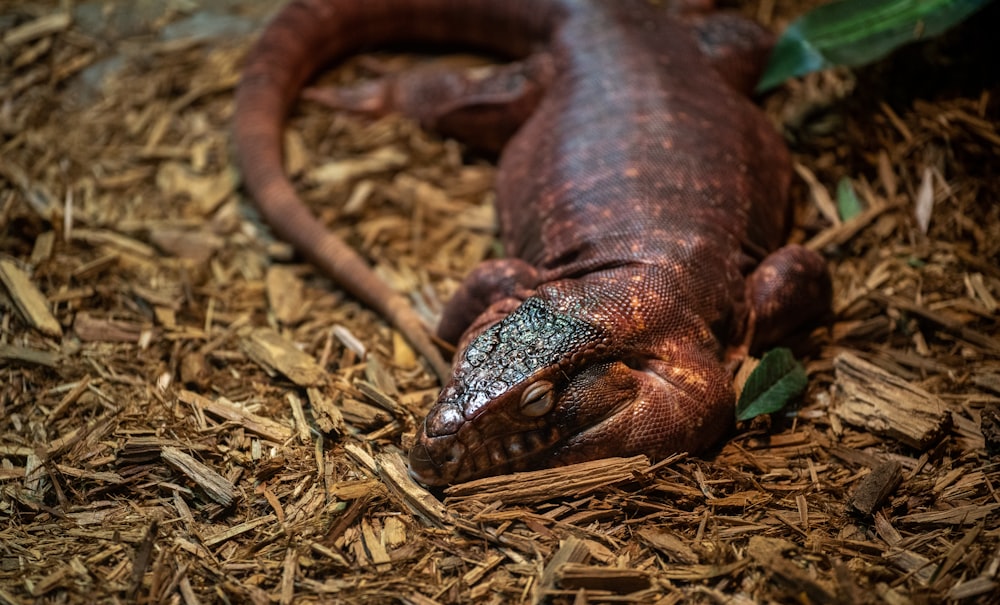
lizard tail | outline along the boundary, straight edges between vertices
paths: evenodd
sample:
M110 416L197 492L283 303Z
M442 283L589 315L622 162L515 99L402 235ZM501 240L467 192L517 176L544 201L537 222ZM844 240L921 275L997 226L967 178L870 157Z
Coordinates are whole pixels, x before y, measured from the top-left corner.
M236 156L247 189L275 233L360 301L373 308L404 334L417 351L427 359L442 382L450 376L450 368L407 299L379 278L361 255L320 223L298 196L283 168L283 128L287 113L306 81L323 65L365 47L404 43L442 43L515 57L528 55L535 44L548 38L565 3L559 0L295 0L278 13L249 53L236 94L234 133Z

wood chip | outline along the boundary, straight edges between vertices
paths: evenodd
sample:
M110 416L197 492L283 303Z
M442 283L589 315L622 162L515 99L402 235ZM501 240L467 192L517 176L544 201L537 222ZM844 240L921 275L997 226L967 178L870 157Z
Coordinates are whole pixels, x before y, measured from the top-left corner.
M36 39L67 29L72 21L70 13L58 12L43 16L8 30L3 36L3 44L8 47L13 47L30 42Z
M326 396L322 390L317 388L308 388L307 392L310 404L312 408L316 424L320 431L325 434L335 434L339 435L346 433L346 426L345 421L340 409L336 406L332 398Z
M307 172L307 177L310 181L327 185L343 185L350 181L375 173L399 168L405 165L408 160L407 154L397 149L386 147L377 150L366 155L359 156L348 159L329 162Z
M1000 504L996 503L978 505L968 505L940 510L914 513L900 517L899 521L905 523L936 523L954 525L969 525L977 523L990 515L994 511L1000 508Z
M275 265L268 269L265 281L268 300L271 308L278 320L285 324L295 324L302 320L308 310L308 305L302 304L304 287L302 280L291 270L286 267Z
M444 527L451 517L444 505L428 491L416 483L410 475L406 463L401 455L397 453L386 453L375 456L376 467L380 476L391 492L395 494L410 511L433 526Z
M556 582L560 588L570 590L598 590L621 594L626 594L650 588L652 584L651 575L644 571L637 569L605 567L575 563L566 563L560 567L556 573Z
M56 235L54 231L48 231L41 234L36 238L30 257L30 261L31 265L36 266L48 260L52 257L54 251Z
M933 171L929 166L923 168L921 183L916 196L914 211L915 218L922 234L927 234L928 232L935 199L933 183Z
M127 595L129 599L134 599L141 587L143 577L146 572L151 560L154 545L157 535L159 526L158 522L155 518L150 524L143 539L136 552L132 567L132 571Z
M600 488L632 480L650 468L649 460L643 455L629 458L608 458L550 469L489 477L448 487L444 491L448 502L474 498L484 501L498 500L507 504L540 502L563 497L579 497Z
M869 226L878 218L888 211L900 205L898 204L880 204L867 208L859 214L844 222L827 228L817 234L803 245L810 249L820 251L824 250L831 246L843 245L859 234L864 229Z
M639 530L638 535L645 542L665 555L672 562L683 564L695 564L699 562L699 557L691 547L683 539L669 531L658 529L649 528Z
M162 447L161 458L201 487L210 498L225 507L232 506L237 496L237 491L235 486L216 471L175 447Z
M391 568L389 554L372 524L369 519L363 519L361 525L361 534L363 543L366 551L370 557L371 562L379 573L387 573Z
M214 416L236 423L251 433L259 435L275 443L283 443L291 438L294 433L292 429L273 420L255 414L222 398L215 400L211 400L191 391L182 390L178 394L178 399Z
M846 422L901 441L914 448L924 449L941 437L950 425L951 416L943 402L937 397L906 380L898 377L853 354L845 352L838 355L834 361L838 389L842 395L833 410L836 415Z
M804 595L810 602L830 603L835 601L835 596L829 586L817 581L792 560L786 558L785 553L797 549L795 544L783 539L768 538L763 536L752 536L747 547L747 552L757 563L771 572L784 583L791 585L791 593Z
M149 237L151 242L164 252L174 257L186 259L196 263L207 263L217 251L221 249L225 243L223 239L205 230L194 230L163 228L156 228L151 230Z
M117 342L138 343L144 334L152 333L153 328L149 324L96 317L88 313L78 313L73 322L73 332L84 342Z
M0 280L18 309L28 323L46 335L57 337L62 336L62 327L52 313L45 297L32 281L29 276L12 261L8 259L0 259Z
M794 163L794 168L797 174L805 181L809 188L812 203L814 204L827 221L836 226L841 224L840 215L835 202L826 187L818 180L813 172L807 167L798 163Z
M911 313L937 324L967 341L983 348L994 354L1000 354L1000 340L978 331L968 328L958 320L954 319L943 313L932 310L925 306L900 297L892 297L873 292L871 298L882 303Z
M293 548L288 548L284 559L283 570L279 591L279 598L278 600L281 605L289 605L294 602L295 594L295 578L297 570L297 551Z
M178 162L166 162L160 168L156 176L156 183L158 187L166 196L183 196L195 202L198 214L206 216L215 210L234 190L236 183L232 173L228 171L214 175L198 175L190 167Z
M394 416L405 416L406 412L396 400L383 390L371 383L364 381L358 381L354 384L360 392L373 403Z
M58 365L60 358L58 353L18 346L4 344L0 344L0 360L10 361L43 366L53 368Z
M310 427L306 417L302 402L294 393L287 393L286 399L292 412L292 415L295 421L295 426L299 439L303 443L311 443Z
M930 582L936 571L937 566L927 558L912 550L893 547L884 553L884 558L892 564L918 580L925 585Z
M326 374L313 357L301 351L292 343L273 330L266 328L255 329L248 337L242 340L242 347L250 357L259 363L283 374L297 385L309 387L317 386L326 380Z
M871 472L860 482L851 499L851 505L862 514L870 515L876 511L891 494L895 491L902 479L902 466L897 462L889 460L881 463L873 468Z
M987 576L981 576L959 583L952 587L948 592L946 598L950 600L962 600L985 595L993 594L995 595L1000 588L1000 581Z
M717 564L674 565L667 567L659 576L665 579L683 581L701 581L719 577L725 577L745 567L751 562L749 558L737 560L727 564Z
M560 570L568 564L575 563L585 563L590 556L589 550L585 542L569 535L561 544L559 548L543 569L535 587L535 593L532 602L536 605L548 601L548 593L555 589Z
M158 255L154 247L112 230L78 229L73 230L72 235L73 240L96 246L110 246L119 250L126 254L133 255L143 258L154 258Z
M765 493L758 491L742 491L722 497L713 497L708 500L709 505L718 508L734 507L743 509L749 507L762 505L770 500L771 496Z
M211 547L234 538L242 534L253 530L260 526L274 522L276 519L275 515L271 514L249 521L233 525L229 527L225 530L212 535L206 536L203 541L206 547Z

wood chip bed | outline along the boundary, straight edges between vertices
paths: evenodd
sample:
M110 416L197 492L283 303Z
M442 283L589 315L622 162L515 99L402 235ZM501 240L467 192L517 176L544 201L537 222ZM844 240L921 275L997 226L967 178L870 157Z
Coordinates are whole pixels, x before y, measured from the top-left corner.
M987 57L998 56L996 4L955 34L851 75L837 71L794 82L765 102L792 142L798 172L799 226L792 237L826 253L835 278L835 317L795 347L808 361L809 391L793 409L746 426L708 455L602 460L581 466L482 480L430 494L407 477L403 452L436 391L436 381L397 334L270 237L247 202L231 162L229 125L240 64L266 7L217 0L198 8L175 2L121 3L7 2L0 16L0 603L658 603L1000 603L1000 179L1000 80ZM410 294L430 321L475 261L494 253L491 164L396 117L372 121L301 103L287 133L288 168L317 214L368 256L395 287ZM741 8L778 29L810 2L747 0ZM350 61L327 78L344 82L415 58L369 56ZM846 222L837 218L836 191L850 186L864 209Z

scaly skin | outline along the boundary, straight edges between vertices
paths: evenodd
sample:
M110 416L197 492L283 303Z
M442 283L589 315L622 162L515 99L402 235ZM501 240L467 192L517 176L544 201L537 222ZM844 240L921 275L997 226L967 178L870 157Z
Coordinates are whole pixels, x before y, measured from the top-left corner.
M389 294L352 250L320 227L299 202L280 166L281 121L303 83L321 65L365 45L427 41L491 51L518 61L483 73L431 70L393 76L356 88L313 93L331 105L374 113L399 111L483 148L502 148L497 175L497 204L507 259L486 261L468 277L445 310L438 335L460 344L452 375L420 429L410 455L411 473L425 484L440 485L496 473L559 465L607 456L643 453L653 457L708 448L725 433L733 418L732 365L747 352L769 344L826 311L831 284L822 257L799 246L782 246L788 223L789 158L782 140L746 96L771 40L762 30L738 17L697 13L704 0L691 0L663 10L642 0L301 0L282 10L250 55L237 98L235 139L248 188L275 229L358 297L383 312L428 356L419 327L401 308L385 309Z

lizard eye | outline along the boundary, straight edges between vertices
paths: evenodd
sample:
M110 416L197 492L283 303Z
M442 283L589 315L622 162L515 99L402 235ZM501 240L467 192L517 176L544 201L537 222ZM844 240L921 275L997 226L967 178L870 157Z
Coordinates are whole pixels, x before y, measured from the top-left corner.
M526 389L522 395L521 402L521 412L526 415L532 417L538 417L544 415L552 409L555 400L554 396L552 383L545 381L539 381Z

